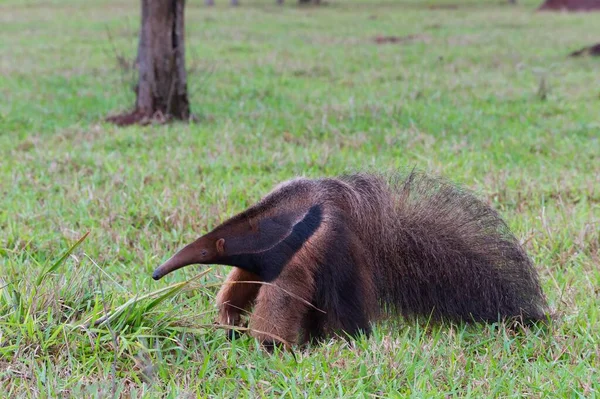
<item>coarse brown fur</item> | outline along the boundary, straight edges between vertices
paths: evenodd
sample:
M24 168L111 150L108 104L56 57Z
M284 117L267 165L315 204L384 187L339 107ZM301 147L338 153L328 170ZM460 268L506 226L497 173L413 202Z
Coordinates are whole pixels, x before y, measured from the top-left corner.
M194 263L231 265L235 267L218 295L219 322L230 325L240 325L242 313L254 306L249 325L252 334L269 346L277 338L292 343L323 338L336 334L356 335L370 332L371 322L381 316L399 314L407 318L423 317L434 320L493 322L509 318L531 321L546 319L547 305L533 265L517 240L496 212L470 192L442 179L413 172L405 176L385 177L381 175L362 173L333 178L312 179L300 178L281 184L255 205L230 219L183 249L155 271L153 277L157 279L178 268ZM270 282L264 285L246 284L242 281Z

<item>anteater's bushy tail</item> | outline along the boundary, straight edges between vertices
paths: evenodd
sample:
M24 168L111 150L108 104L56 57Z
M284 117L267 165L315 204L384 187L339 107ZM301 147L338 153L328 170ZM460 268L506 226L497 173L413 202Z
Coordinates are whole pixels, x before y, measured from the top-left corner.
M535 268L520 244L496 211L469 191L442 179L414 171L405 176L384 177L372 174L356 174L343 177L365 200L354 213L365 234L362 240L369 240L374 264L371 269L381 303L406 317L423 316L438 319L495 321L500 318L515 317L527 321L545 319L547 307Z

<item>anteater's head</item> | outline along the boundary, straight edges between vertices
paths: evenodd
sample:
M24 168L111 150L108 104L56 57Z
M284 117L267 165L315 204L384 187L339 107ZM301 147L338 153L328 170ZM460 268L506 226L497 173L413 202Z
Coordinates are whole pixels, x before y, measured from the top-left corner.
M219 237L212 232L201 237L183 248L164 263L155 269L152 276L154 280L158 280L169 273L185 266L193 264L211 264L220 263L219 260L225 256L225 238Z
M169 273L185 266L193 264L218 264L238 267L256 274L264 281L271 281L278 276L284 266L315 232L321 224L322 218L322 211L321 206L315 205L307 209L278 210L275 212L249 217L247 212L236 216L182 249L154 271L153 277L156 281Z

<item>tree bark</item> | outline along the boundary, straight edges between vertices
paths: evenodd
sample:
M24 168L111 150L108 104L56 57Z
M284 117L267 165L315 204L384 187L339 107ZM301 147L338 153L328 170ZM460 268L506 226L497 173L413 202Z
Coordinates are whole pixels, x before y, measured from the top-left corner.
M154 119L168 120L172 118L186 120L190 118L190 109L187 91L187 79L185 67L184 13L185 0L141 0L142 10L142 17L139 40L137 60L139 75L136 93L136 102L135 111L108 119L119 125L132 124Z

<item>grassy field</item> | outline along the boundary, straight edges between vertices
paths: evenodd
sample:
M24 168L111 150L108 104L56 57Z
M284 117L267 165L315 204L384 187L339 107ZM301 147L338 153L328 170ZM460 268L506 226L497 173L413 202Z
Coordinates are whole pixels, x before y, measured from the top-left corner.
M224 0L211 9L189 0L186 13L190 94L197 124L119 128L103 123L103 117L129 109L134 101L135 70L116 59L134 60L140 2L108 0L0 0L0 391L3 397L269 397L600 397L600 61L565 57L571 51L599 41L600 14L534 14L537 2L525 1L514 7L498 1L337 0L319 8L275 5L273 0L252 0L233 10ZM448 177L473 189L502 213L534 260L556 319L548 331L533 327L518 335L501 325L429 325L401 321L378 324L371 338L348 342L336 340L290 353L265 355L251 338L227 341L223 332L210 327L215 318L214 296L228 268L218 266L187 284L203 268L186 268L156 283L151 271L181 246L263 196L275 183L297 175L329 175L364 167L382 169L416 167ZM87 325L109 311L117 311L107 323L96 327ZM399 36L399 44L375 44L376 36ZM88 231L89 235L62 263L59 258Z

